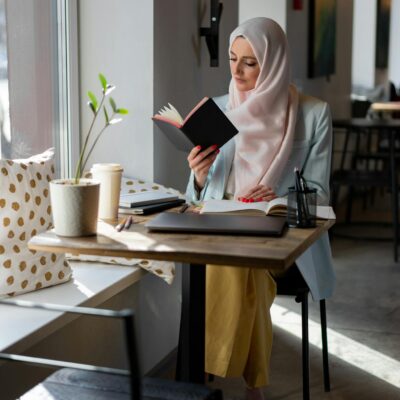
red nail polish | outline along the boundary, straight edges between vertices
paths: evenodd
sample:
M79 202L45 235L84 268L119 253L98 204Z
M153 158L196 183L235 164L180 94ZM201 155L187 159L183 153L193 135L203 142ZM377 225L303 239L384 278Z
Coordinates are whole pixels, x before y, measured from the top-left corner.
M195 149L201 150L202 147L199 145L195 147L197 148Z
M259 202L263 200L262 199L261 197L256 199L255 198L255 202Z
M216 154L219 154L220 152L220 150L218 148L216 151Z
M254 198L250 198L249 201L251 203L255 202L254 201Z

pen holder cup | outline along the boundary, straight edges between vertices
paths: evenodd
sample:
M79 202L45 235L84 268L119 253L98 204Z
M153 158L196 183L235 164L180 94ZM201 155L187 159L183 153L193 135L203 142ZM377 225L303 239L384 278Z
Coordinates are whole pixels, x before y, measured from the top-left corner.
M296 187L289 187L288 196L287 218L287 222L289 227L305 228L314 227L316 226L316 189L307 189L303 191L299 191L294 188Z

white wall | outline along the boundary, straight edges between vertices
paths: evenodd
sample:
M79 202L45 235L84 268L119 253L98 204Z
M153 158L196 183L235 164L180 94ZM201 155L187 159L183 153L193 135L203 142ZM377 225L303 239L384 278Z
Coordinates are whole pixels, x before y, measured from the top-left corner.
M400 88L400 0L391 0L392 4L391 14L390 31L389 58L389 68L388 77L390 81L394 82L397 88Z
M286 10L287 6L286 1L278 0L239 0L239 23L243 22L248 19L255 17L263 16L268 17L273 19L281 25L284 30L286 30L286 14L287 16Z
M207 13L199 25L197 11L198 1L178 0L154 0L154 112L158 111L161 107L170 102L184 115L201 99L205 96L210 97L227 93L230 78L228 54L228 46L229 34L237 25L237 1L223 2L224 6L220 27L219 46L219 68L210 67L210 60L204 36L200 39L198 34L200 26L206 27L210 26L209 11L209 1L202 1L207 7ZM186 158L187 154L176 150L167 140L158 128L154 126L154 180L164 184L184 191L189 173ZM193 41L200 43L201 49L199 66L193 45Z
M153 1L127 0L110 1L106 0L86 0L79 2L79 21L81 108L81 132L85 135L88 129L92 115L86 104L86 94L89 89L100 96L100 87L97 76L99 72L103 73L110 82L116 85L116 89L112 94L118 106L128 108L129 113L120 124L110 127L99 141L89 163L88 168L94 162L118 162L122 164L127 176L144 178L151 181L153 177L153 124L150 118L153 112Z
M352 66L352 81L353 85L357 85L369 88L375 87L375 66L376 32L377 0L354 0L353 31Z

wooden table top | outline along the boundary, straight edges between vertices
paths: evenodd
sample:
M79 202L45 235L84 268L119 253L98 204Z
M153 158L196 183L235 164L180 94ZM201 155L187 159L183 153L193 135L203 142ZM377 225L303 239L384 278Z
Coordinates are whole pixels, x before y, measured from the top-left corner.
M390 101L388 102L376 102L371 104L371 109L375 111L386 111L391 112L396 111L400 111L400 102L396 101Z
M198 264L219 264L224 265L256 267L281 270L285 270L313 243L334 224L334 220L318 221L316 228L300 229L288 228L282 237L236 236L213 234L159 233L149 233L144 224L149 217L135 217L135 222L128 231L117 232L113 224L102 221L98 222L98 232L96 236L73 238L57 236L52 229L31 238L28 245L30 249L51 252L137 258L180 262Z

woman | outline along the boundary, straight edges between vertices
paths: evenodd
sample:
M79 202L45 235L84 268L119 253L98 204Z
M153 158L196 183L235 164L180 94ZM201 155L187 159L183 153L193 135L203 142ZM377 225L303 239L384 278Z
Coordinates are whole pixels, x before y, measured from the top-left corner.
M227 143L219 150L215 146L205 149L196 146L188 156L191 175L187 190L187 197L192 201L201 201L211 199L233 198L244 201L268 201L277 196L285 196L289 187L294 185L294 167L298 167L310 186L317 188L318 204L327 205L329 201L329 183L331 148L331 121L328 105L314 98L302 95L290 84L289 75L288 44L284 33L277 23L267 18L254 18L243 23L231 33L229 51L232 80L229 89L229 95L215 99L239 131L235 138ZM243 376L248 387L247 399L263 399L262 387L268 384L268 373L272 342L272 327L269 310L275 296L276 285L269 273L257 269L207 265L206 281L206 372L223 377L232 376ZM314 301L332 295L334 281L329 242L326 234L295 262L310 288Z

